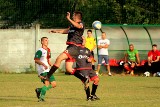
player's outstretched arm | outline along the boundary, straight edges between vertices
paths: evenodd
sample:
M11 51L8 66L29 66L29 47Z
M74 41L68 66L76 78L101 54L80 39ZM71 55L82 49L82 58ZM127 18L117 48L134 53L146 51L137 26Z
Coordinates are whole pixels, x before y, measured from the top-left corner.
M50 33L59 33L64 34L68 34L68 32L69 28L65 29L59 30L52 30L48 32Z

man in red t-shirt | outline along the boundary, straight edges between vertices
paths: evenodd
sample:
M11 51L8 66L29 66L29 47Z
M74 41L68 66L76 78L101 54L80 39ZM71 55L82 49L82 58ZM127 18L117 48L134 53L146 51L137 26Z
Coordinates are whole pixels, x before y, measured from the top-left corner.
M145 63L146 72L147 71L151 71L151 72L154 76L155 73L160 71L160 66L159 68L160 64L160 51L158 51L157 46L158 45L154 44L152 46L152 50L148 52L148 62Z

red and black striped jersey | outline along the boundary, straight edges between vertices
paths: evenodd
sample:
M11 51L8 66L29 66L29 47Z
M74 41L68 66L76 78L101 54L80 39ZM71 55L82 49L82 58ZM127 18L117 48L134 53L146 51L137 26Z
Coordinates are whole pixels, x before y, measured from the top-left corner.
M68 32L68 36L66 44L69 44L67 45L72 44L82 44L83 42L82 36L84 32L84 28L85 30L84 25L82 22L79 22L79 24L80 24L84 27L80 29L75 27L72 25L70 25L70 28Z
M88 49L84 47L82 48L83 47L79 47L80 49L79 50L79 54L76 59L76 68L77 70L81 70L92 69L92 65L91 62L88 62L88 58L91 58L92 56L92 55L89 49Z

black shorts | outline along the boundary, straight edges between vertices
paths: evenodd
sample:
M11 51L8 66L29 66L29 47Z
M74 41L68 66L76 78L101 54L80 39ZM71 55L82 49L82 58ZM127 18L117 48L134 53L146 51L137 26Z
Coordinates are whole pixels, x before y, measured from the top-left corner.
M99 78L98 77L95 71L91 70L80 70L76 72L79 72L86 77L89 77L92 82L95 78Z
M70 46L67 46L66 50L64 52L68 57L67 61L68 60L75 60L79 54L79 49L81 49L77 46L73 45L68 45Z

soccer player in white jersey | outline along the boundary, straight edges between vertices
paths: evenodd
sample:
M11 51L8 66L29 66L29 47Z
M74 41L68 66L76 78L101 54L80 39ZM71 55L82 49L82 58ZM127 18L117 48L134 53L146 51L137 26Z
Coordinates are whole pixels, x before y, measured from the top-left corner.
M48 47L48 38L46 37L42 37L41 40L42 47L38 49L35 55L34 59L37 66L38 76L44 84L44 86L40 88L37 88L35 89L37 97L40 100L38 100L39 102L44 101L44 96L45 98L46 91L52 88L56 87L56 83L55 79L53 75L49 78L49 81L44 79L44 75L45 77L48 73L50 69L51 63L50 61L51 55L50 49Z
M97 71L97 75L99 73L100 67L102 63L103 58L105 61L106 66L108 71L108 75L111 76L110 68L109 61L108 52L108 48L110 44L110 41L107 39L106 34L105 32L102 32L101 38L98 42L98 62Z

